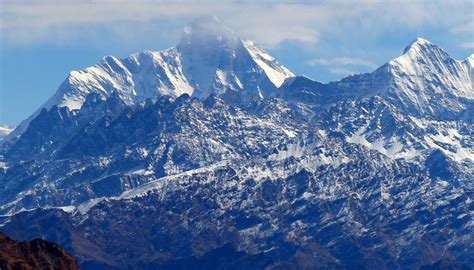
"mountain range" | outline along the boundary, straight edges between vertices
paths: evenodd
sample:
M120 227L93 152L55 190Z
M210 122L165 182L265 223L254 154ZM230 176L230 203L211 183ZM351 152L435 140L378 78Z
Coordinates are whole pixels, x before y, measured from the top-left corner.
M354 75L326 84L294 74L253 42L243 40L213 16L196 19L185 29L178 46L157 52L143 51L123 59L107 56L94 66L81 71L72 71L53 96L0 143L0 229L16 239L42 238L58 243L77 257L83 269L427 269L441 265L455 269L474 268L474 202L474 54L462 61L454 59L441 48L420 37L407 46L401 55L369 73Z

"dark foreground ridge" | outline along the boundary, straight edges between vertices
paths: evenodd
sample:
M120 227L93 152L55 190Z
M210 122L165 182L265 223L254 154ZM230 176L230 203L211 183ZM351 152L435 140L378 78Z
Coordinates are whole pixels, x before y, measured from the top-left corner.
M77 262L75 257L69 254L54 243L40 239L35 239L30 241L20 242L14 240L1 233L0 234L0 269L4 270L15 269L21 270L22 269L66 269L70 270L79 269Z

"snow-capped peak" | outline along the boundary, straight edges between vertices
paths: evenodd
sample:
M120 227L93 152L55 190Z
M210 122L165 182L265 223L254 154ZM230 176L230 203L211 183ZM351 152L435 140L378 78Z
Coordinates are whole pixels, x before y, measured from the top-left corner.
M237 62L245 60L247 52L252 59L276 87L280 86L286 78L294 76L292 72L280 64L261 47L252 41L248 40L242 41L235 32L224 24L216 16L203 16L193 21L184 31L177 48L183 56L184 61L190 61L184 65L188 70L191 65L202 64L201 73L194 79L200 83L194 88L200 88L209 85L211 79L209 75L216 75L222 78L223 71L229 69L224 65L230 65L241 64ZM202 94L197 93L198 96L206 96L210 93L201 88L206 93ZM212 65L218 66L217 71ZM241 88L237 82L236 86ZM203 74L201 74L206 72L211 74ZM234 79L230 78L231 82Z
M395 60L405 60L418 61L422 60L431 61L444 61L451 58L448 53L447 53L441 48L427 40L422 38L418 38L403 50L403 55Z
M65 106L72 110L81 108L87 95L94 93L106 97L115 92L128 104L140 103L149 98L154 99L163 95L177 97L183 94L187 94L200 98L205 98L213 93L218 95L230 90L263 97L273 91L287 78L294 75L289 70L277 62L261 48L250 42L245 43L230 29L213 16L199 17L185 28L179 43L176 47L158 51L145 51L134 54L124 59L120 59L110 56L105 57L97 64L80 71L72 71L53 96L31 116L20 124L12 136L16 137L22 133L43 108L49 109L55 105L60 107Z
M403 53L405 54L406 53L410 50L412 49L416 50L416 49L420 50L419 49L426 46L429 46L434 45L431 42L423 38L419 37L418 37L405 48Z
M185 93L200 98L205 98L213 93L221 94L229 90L240 91L261 96L263 92L268 91L279 86L287 78L293 76L291 72L277 62L261 48L251 42L243 42L234 31L221 22L214 16L202 16L192 22L184 30L179 44L175 47L160 51L145 51L121 60L112 56L104 57L98 64L81 71L73 71L57 92L43 107L49 108L55 105L66 106L72 109L79 109L89 93L97 93L107 96L116 91L126 103L132 104L150 98L154 99L162 95L169 95L175 97Z
M275 59L266 52L259 46L252 41L248 40L244 41L244 45L252 57L255 62L262 68L268 77L272 82L275 86L280 87L286 79L295 76L292 72L282 65L278 63Z
M474 80L472 64L474 59L472 56L462 62L451 57L441 48L425 39L418 38L407 46L402 55L390 61L371 73L350 76L336 82L320 87L322 89L330 89L331 91L321 91L320 95L325 95L324 102L330 102L349 97L354 98L378 96L387 97L399 108L412 115L424 117L432 117L441 119L452 118L464 112L470 106L465 103L474 101Z
M472 69L474 69L474 54L471 54L469 57L468 56L464 62L468 64L470 69L471 69L471 73L473 73Z
M262 80L264 88L280 86L284 79L293 75L290 71L278 63L261 48L252 42L240 39L235 32L213 16L205 16L195 20L185 30L178 45L177 49L181 56L184 74L193 87L193 96L205 98L212 93L220 94L228 90L240 91L241 90L261 96L260 86L249 82L255 79Z
M440 47L422 38L418 38L405 49L403 55L390 61L389 66L395 94L402 102L406 106L414 109L421 114L442 115L448 112L453 113L457 113L465 109L456 99L461 98L474 99L474 92L472 86L472 79L470 75L470 68L463 62L454 59Z

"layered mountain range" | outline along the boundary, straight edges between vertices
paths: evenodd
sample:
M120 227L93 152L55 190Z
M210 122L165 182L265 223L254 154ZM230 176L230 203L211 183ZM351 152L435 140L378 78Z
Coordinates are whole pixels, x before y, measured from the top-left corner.
M0 147L0 229L17 239L44 238L59 244L78 257L81 267L87 269L292 269L413 269L438 266L474 268L473 196L474 192L474 55L463 61L454 60L443 49L419 37L405 49L402 55L370 73L350 76L339 81L323 84L302 76L296 76L253 42L243 40L212 16L195 20L186 30L176 47L156 52L144 51L121 60L109 55L92 67L71 73L47 102L4 139Z

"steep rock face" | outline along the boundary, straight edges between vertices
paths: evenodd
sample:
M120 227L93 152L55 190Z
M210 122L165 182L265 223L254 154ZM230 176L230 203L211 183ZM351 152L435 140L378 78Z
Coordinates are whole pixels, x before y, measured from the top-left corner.
M465 109L465 105L460 100L467 99L471 101L474 100L474 82L472 79L472 66L467 61L461 62L450 57L444 50L424 39L419 38L406 48L403 55L389 62L390 70L393 80L392 95L399 99L402 105L410 109L417 111L419 115L428 115L440 117L444 114L448 114L447 116L455 116Z
M291 112L284 104L275 100L256 107L258 115L230 106L216 96L212 96L203 101L184 95L174 101L169 97L163 97L152 103L142 106L128 107L116 114L111 112L99 120L93 121L84 117L112 102L108 99L91 106L87 105L78 111L70 111L64 107L45 111L33 121L14 146L5 153L7 169L0 175L2 183L2 211L10 211L41 206L58 206L81 202L88 199L105 196L118 195L122 192L152 179L183 172L216 163L225 160L236 160L271 154L275 147L291 142L299 130L305 127L304 119L295 112ZM58 193L58 188L64 191Z
M403 113L403 109L396 106L391 102L376 96L371 98L338 102L330 107L326 112L317 117L320 127L327 132L339 133L346 141L362 145L370 149L375 150L393 159L402 159L416 163L421 162L434 150L439 151L454 162L465 166L466 172L473 173L472 166L474 162L474 147L472 139L474 135L473 124L460 120L441 121L428 118L419 118Z
M0 232L0 268L5 270L16 269L20 270L39 269L63 269L72 270L79 269L76 259L55 244L41 239L37 239L26 242L16 242Z

